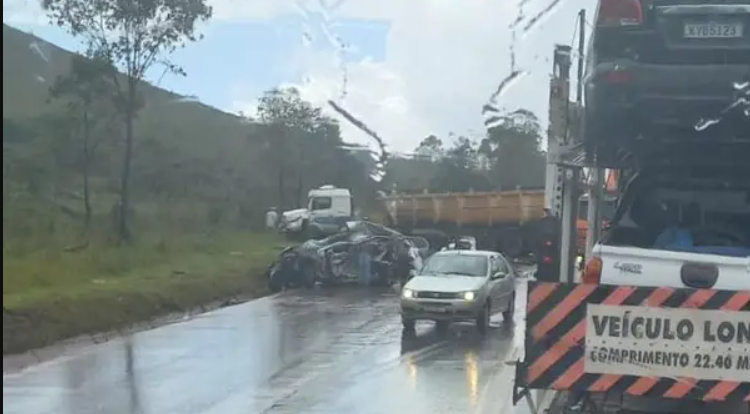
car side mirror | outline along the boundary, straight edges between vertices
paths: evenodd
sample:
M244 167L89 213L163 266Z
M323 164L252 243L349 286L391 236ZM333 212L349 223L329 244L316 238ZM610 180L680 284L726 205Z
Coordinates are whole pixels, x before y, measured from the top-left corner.
M493 274L492 278L493 280L498 279L502 279L506 277L508 275L504 272L497 272Z

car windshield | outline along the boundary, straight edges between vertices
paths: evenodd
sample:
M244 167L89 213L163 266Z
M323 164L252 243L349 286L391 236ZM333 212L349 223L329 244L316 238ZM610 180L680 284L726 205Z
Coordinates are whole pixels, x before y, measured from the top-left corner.
M475 255L468 255L452 254L450 255L436 255L428 259L420 274L439 275L461 275L481 277L487 275L488 265L487 257Z

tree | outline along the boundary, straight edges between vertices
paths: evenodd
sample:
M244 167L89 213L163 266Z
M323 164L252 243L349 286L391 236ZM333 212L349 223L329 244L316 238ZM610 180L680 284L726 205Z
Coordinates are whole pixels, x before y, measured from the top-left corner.
M444 158L439 161L434 175L430 184L431 191L448 192L485 191L491 189L485 173L481 170L478 155L478 144L467 137L462 136L457 138L452 147L447 150Z
M278 196L278 206L283 210L289 204L287 200L287 188L290 184L290 171L294 166L293 159L298 163L297 170L305 160L305 155L311 144L304 139L316 129L315 122L320 115L320 108L314 108L307 102L302 99L297 88L277 88L266 92L259 100L258 118L262 125L264 144L268 151L272 169L275 164ZM297 188L301 187L303 179L298 173ZM299 203L299 189L296 198Z
M120 186L120 198L118 220L118 235L121 242L131 239L129 216L130 208L130 185L134 140L134 122L141 106L140 85L147 71L156 65L163 65L166 71L184 75L184 71L170 60L171 53L189 43L198 40L199 36L196 32L197 23L209 20L213 10L203 0L43 0L42 4L53 23L65 29L73 35L84 39L87 49L86 56L90 58L103 59L111 64L110 74L116 90L116 101L122 112L125 130L125 147ZM115 69L121 70L126 75L123 83L120 76Z
M433 192L503 190L514 189L518 186L526 188L542 186L544 182L545 166L545 157L540 148L542 138L538 119L531 111L520 109L507 115L495 117L493 125L487 132L486 136L479 140L458 136L449 147L444 145L444 140L435 135L431 135L422 140L415 150L416 156L412 159L405 159L394 160L389 168L389 181L397 184L398 191L417 192L427 189Z
M544 154L539 150L542 138L538 120L534 114L529 111L521 109L498 119L497 123L489 130L487 136L479 145L480 150L487 159L490 169L488 176L494 188L512 189L518 186L523 187L535 187L542 186L544 182L545 166Z
M443 143L441 139L434 135L430 135L423 140L422 140L415 150L415 153L420 159L425 158L433 162L437 161L443 156L445 152L443 148Z
M52 99L67 100L66 107L73 121L72 127L69 132L72 137L81 140L75 145L79 150L80 158L78 159L81 171L83 192L84 220L85 228L88 232L91 223L92 213L90 179L96 152L103 139L109 135L104 132L111 128L113 109L110 104L113 90L111 81L106 75L109 64L98 60L92 60L76 55L71 62L71 69L68 75L58 77L49 92Z
M266 92L260 100L258 110L258 120L261 124L256 131L263 141L266 152L264 160L269 163L268 168L275 172L278 206L283 209L290 206L301 207L306 199L306 190L322 184L333 184L353 188L363 185L364 170L349 153L349 148L342 141L339 126L335 120L322 114L321 108L315 107L303 99L295 88L278 88Z

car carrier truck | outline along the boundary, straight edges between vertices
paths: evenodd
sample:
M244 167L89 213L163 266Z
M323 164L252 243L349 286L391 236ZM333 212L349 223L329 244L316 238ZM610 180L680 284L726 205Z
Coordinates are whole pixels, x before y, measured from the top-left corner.
M740 61L750 50L750 39L746 36L715 37L709 33L723 21L745 27L750 23L750 5L745 2L693 1L599 0L591 49L584 54L585 9L579 15L579 89L576 104L582 104L581 91L586 90L583 135L549 134L555 160L548 165L554 192L560 194L562 247L558 281L533 281L528 284L524 352L517 364L514 403L526 398L532 413L550 412L697 414L709 413L748 414L750 407L750 222L750 140L746 98L732 94L750 75L746 60ZM615 213L606 231L588 231L589 258L580 280L570 266L576 233L578 174L603 168L616 169L620 176ZM564 69L552 75L550 113L566 108L568 79ZM569 63L570 46L556 46L555 61ZM706 27L707 37L695 39L693 27ZM590 202L590 210L601 209L603 202ZM559 117L550 116L551 132L558 123ZM706 76L717 67L725 76ZM699 119L714 116L711 127ZM718 339L717 326L727 331Z

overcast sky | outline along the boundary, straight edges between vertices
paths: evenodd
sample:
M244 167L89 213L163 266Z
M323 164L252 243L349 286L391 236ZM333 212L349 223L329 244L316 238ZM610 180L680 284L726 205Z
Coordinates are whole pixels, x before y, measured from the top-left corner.
M208 0L215 8L214 20L204 29L206 39L177 53L174 59L184 66L188 74L186 78L170 77L163 78L159 86L187 95L195 95L202 101L228 111L253 114L257 97L265 90L278 85L297 85L309 100L321 104L328 99L335 100L383 136L393 148L408 152L425 136L432 133L442 136L483 131L482 107L500 82L511 72L510 44L515 43L517 69L529 72L508 88L498 101L499 106L507 109L526 108L536 112L546 130L548 87L553 44L573 44L577 11L587 7L590 21L596 0L232 0ZM5 22L69 49L79 49L76 41L48 24L40 14L36 0L3 0ZM347 124L343 126L346 140L359 142L368 141L362 133ZM550 12L524 33L523 28L538 15L555 3ZM523 4L515 42L510 27L519 17L519 4ZM155 82L161 71L154 71L149 76Z

